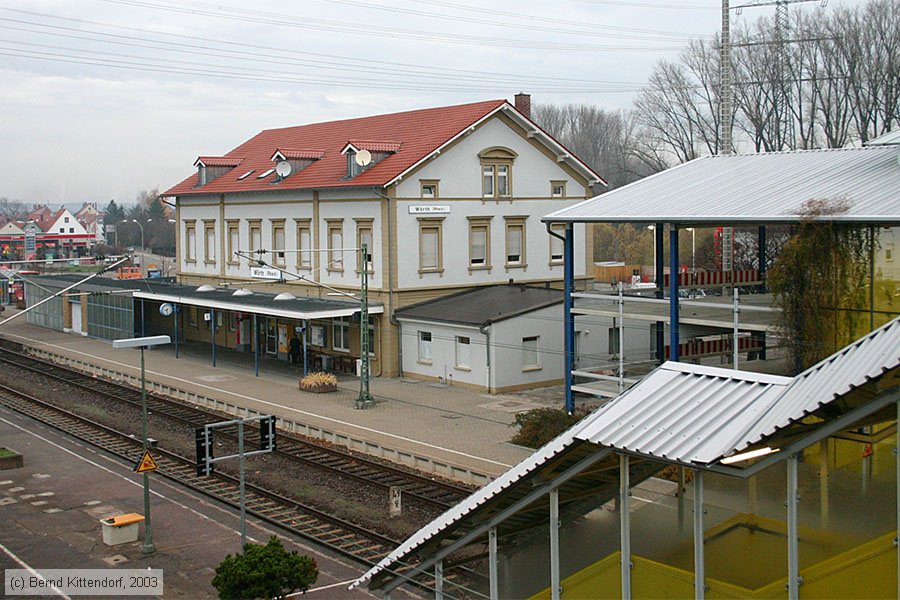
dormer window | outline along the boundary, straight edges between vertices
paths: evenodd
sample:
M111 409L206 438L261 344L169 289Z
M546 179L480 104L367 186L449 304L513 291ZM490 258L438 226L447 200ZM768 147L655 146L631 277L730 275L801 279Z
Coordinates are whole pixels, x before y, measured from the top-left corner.
M276 163L276 169L278 164L284 162L288 163L289 168L283 168L283 171L277 171L278 176L273 183L277 183L299 172L308 167L325 156L325 151L316 149L279 148L275 151L270 160Z
M344 179L351 179L374 166L386 158L400 150L401 142L384 140L350 140L341 151L347 158L347 174ZM367 160L357 160L359 154L363 154Z
M194 164L198 169L198 182L197 186L201 187L207 184L236 167L242 162L243 158L205 156L201 156L196 160Z

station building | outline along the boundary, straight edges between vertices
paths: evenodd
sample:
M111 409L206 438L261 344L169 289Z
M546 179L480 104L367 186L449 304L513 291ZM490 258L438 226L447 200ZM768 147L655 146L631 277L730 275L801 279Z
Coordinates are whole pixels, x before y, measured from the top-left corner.
M564 257L560 226L546 227L539 217L593 195L592 185L605 185L600 176L530 120L530 96L519 94L515 105L499 100L263 131L224 155L197 157L194 173L165 193L176 205L178 282L188 287L211 286L290 293L299 298L337 298L351 294L359 297L362 275L366 274L368 297L384 311L373 315L372 373L388 375L401 374L401 339L395 313L402 307L473 288L510 283L561 287ZM337 317L321 334L306 328L307 343L319 343L334 360L359 358L359 349L351 344L358 318ZM579 225L574 232L576 280L586 282L592 257L591 227ZM149 292L135 297L166 303L166 295ZM350 327L351 347L336 331Z

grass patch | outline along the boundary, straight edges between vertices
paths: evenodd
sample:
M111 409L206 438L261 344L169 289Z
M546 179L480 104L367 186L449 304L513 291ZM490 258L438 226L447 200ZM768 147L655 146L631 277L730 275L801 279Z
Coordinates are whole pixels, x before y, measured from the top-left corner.
M0 458L17 455L18 453L9 449L2 447L0 447Z

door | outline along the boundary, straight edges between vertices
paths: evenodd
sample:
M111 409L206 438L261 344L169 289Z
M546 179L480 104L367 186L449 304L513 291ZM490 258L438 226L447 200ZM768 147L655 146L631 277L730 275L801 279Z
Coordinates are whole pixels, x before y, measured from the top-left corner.
M278 347L278 339L277 320L272 317L266 317L266 354L271 355L277 355Z
M72 319L72 331L81 334L83 331L82 319L81 304L80 300L70 300L70 304Z

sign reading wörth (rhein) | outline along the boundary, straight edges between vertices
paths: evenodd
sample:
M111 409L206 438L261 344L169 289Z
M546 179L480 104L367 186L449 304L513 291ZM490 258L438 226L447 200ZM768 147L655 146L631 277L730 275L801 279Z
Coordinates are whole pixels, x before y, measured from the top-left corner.
M452 211L450 205L411 205L407 208L409 209L409 214L448 214Z

